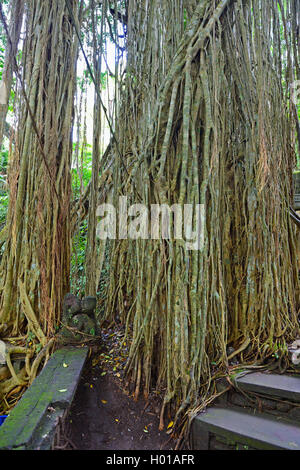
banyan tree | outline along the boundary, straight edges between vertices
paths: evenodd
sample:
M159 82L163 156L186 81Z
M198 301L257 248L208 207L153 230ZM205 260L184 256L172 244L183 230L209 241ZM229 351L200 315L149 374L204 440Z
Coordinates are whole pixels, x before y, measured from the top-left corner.
M221 373L228 374L230 358L236 357L244 364L259 366L274 356L280 367L284 366L288 343L299 335L299 285L297 255L297 233L289 212L293 197L292 172L296 162L298 121L297 106L291 96L292 83L299 77L300 0L130 0L123 2L105 0L101 2L90 1L89 8L101 5L102 37L104 20L111 16L110 33L119 52L119 24L123 24L126 40L126 70L115 73L115 122L110 122L111 142L100 165L98 149L94 149L93 180L84 197L91 195L89 241L93 253L87 252L87 260L102 259L104 249L109 260L109 278L105 307L105 319L112 323L117 316L124 325L131 345L126 369L128 380L134 385L136 397L141 391L146 398L153 389L163 390L164 400L161 415L162 427L166 405L174 405L179 417L204 405L214 393L214 378ZM71 135L81 14L86 2L29 0L26 4L26 38L24 42L23 75L20 79L22 94L18 137L10 172L10 205L6 228L0 235L3 252L0 269L0 334L17 334L25 328L34 329L45 345L60 314L62 298L69 288L70 250L70 196ZM109 200L117 209L121 197L127 197L127 205L201 207L202 244L191 250L185 241L172 236L133 240L124 236L103 244L96 241L95 217L98 180L101 194L109 192ZM95 111L98 118L103 104L99 96L99 77L96 73ZM88 291L95 292L95 278L91 275ZM99 146L99 136L94 125L94 143ZM94 70L98 62L94 54Z
M10 203L7 218L7 223L0 236L3 249L0 267L0 331L2 335L9 334L17 336L27 328L38 337L42 345L46 345L46 337L52 333L60 309L63 296L69 288L70 258L70 208L71 186L70 170L72 151L71 137L78 45L66 5L61 1L48 2L33 0L26 3L26 36L23 44L22 71L18 69L17 61L12 59L12 65L20 86L19 121L16 143L10 166ZM8 41L12 40L8 31Z
M133 338L126 370L138 393L142 390L146 398L153 387L164 388L164 404L161 416L163 425L164 407L175 402L178 418L186 410L201 406L213 391L213 378L217 370L228 371L229 345L242 362L259 365L274 354L279 362L286 354L286 343L299 335L299 284L297 264L296 230L289 216L289 208L292 198L292 170L295 164L295 105L290 98L290 88L298 70L299 20L299 1L190 1L130 0L128 4L127 73L120 100L116 129L119 151L115 153L112 190L117 208L120 194L128 197L128 204L202 205L203 242L199 250L187 250L182 240L117 240L111 245L110 278L106 314L109 319L117 312Z

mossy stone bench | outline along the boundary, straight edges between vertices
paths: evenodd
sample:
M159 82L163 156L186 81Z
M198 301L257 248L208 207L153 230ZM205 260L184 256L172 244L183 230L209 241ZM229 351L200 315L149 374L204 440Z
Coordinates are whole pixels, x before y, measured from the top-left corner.
M88 348L84 347L78 348L70 348L66 347L55 352L50 359L40 374L26 392L0 428L0 450L50 450L52 445L59 419L63 417L69 408L73 400L88 353Z

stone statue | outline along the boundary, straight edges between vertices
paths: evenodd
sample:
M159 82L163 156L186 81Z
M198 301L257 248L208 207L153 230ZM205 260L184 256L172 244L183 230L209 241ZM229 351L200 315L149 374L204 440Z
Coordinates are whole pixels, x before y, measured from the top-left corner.
M96 297L87 297L82 300L70 293L65 296L63 303L62 328L60 332L60 337L64 340L83 341L86 339L85 335L94 336L99 334L95 313L96 305L97 302Z

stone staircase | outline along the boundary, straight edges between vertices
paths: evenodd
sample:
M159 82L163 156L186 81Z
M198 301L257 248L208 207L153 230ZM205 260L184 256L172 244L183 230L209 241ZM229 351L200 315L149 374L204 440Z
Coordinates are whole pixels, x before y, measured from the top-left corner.
M234 388L217 401L215 405L198 415L193 422L191 436L191 444L192 450L294 450L300 450L300 375L282 375L271 373L254 372L256 373L241 373L234 378ZM218 386L220 391L227 385L221 382Z

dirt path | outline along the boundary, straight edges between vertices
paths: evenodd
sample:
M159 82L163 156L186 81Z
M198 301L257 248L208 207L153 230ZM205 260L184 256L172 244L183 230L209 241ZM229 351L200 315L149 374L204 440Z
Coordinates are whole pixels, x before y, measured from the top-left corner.
M174 450L175 442L166 431L159 432L159 397L152 396L148 403L141 397L137 402L122 389L122 375L127 353L127 349L124 345L120 348L122 341L122 332L113 332L109 330L104 336L104 341L100 350L91 357L79 385L71 410L67 419L68 436L72 444L79 450Z
M136 402L122 391L110 376L101 377L100 369L98 374L90 372L81 382L72 408L69 416L70 424L70 439L78 450L172 450L174 443L165 432L159 432L158 427L160 422L150 404L145 410L145 403L142 399Z

